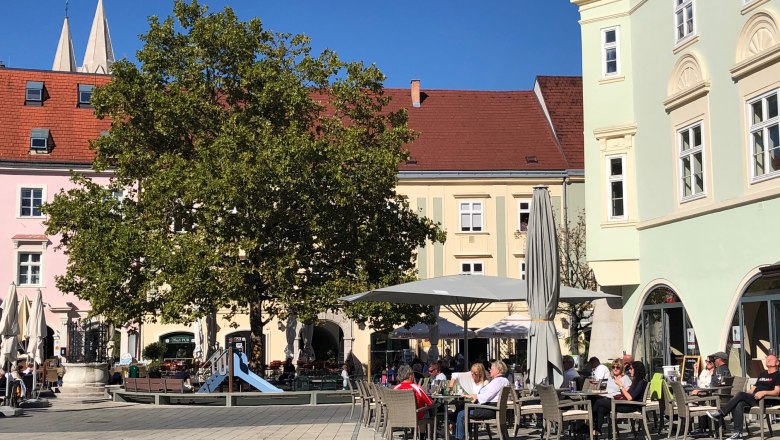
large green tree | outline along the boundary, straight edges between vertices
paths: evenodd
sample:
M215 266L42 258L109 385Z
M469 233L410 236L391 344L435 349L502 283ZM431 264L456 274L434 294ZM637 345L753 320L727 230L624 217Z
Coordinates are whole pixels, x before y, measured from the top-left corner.
M213 14L196 2L175 1L172 18L150 17L150 30L141 37L145 46L137 53L138 65L122 60L112 65L113 82L97 89L93 97L96 116L112 120L111 131L91 144L96 153L94 168L111 173L111 184L104 187L81 175L74 175L76 188L59 194L46 207L48 233L62 235L61 248L70 256L66 274L57 277L58 288L90 301L94 312L117 324L146 318L181 323L223 307L250 314L254 365L263 358L262 327L274 318L294 314L304 322L313 322L321 311L343 309L338 297L377 285L404 281L414 276L414 252L427 242L445 240L439 225L415 214L396 191L398 164L408 156L403 146L415 139L404 111L389 111L382 88L383 75L375 66L343 61L329 49L313 56L306 36L277 33L264 29L259 18L241 22L230 8ZM421 307L377 304L346 306L348 315L383 329L399 323L416 320L425 310ZM124 199L110 196L124 190Z

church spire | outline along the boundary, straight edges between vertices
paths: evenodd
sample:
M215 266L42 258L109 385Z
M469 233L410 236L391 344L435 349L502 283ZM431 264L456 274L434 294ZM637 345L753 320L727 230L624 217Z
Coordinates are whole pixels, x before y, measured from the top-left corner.
M74 50L70 31L69 20L66 11L66 14L61 34L53 63L52 70L57 71L76 72L77 70Z
M107 19L106 19L103 6L103 0L98 0L97 8L93 22L81 71L91 73L101 73L106 74L110 72L110 68L114 61L114 57Z

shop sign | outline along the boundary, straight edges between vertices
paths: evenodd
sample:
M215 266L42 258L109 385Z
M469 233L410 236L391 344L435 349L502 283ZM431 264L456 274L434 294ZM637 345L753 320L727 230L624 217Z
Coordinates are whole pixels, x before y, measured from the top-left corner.
M191 343L193 339L193 337L188 335L178 335L176 336L171 336L167 338L166 337L164 343L169 344L184 344Z

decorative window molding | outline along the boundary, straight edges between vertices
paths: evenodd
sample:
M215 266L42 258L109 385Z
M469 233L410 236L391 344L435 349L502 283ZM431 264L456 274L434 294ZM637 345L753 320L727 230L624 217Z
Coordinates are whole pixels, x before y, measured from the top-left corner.
M729 69L733 79L737 80L777 62L780 58L780 41L777 21L771 13L763 11L755 14L745 23L738 39L736 55L736 65Z
M21 247L26 247L28 246L32 248L39 247L41 252L45 251L48 247L49 243L48 235L36 234L17 234L12 237L12 241L15 249L19 249Z
M669 79L667 87L667 99L663 101L664 108L669 112L698 99L709 93L711 86L710 82L705 78L705 73L697 59L693 54L686 54L678 60Z
M741 15L745 15L753 11L759 7L769 2L769 0L743 0L743 6L741 10Z

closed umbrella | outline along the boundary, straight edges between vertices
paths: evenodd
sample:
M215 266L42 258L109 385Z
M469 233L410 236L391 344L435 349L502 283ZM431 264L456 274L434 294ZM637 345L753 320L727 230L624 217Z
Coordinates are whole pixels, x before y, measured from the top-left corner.
M19 329L17 317L18 307L18 303L16 289L16 285L12 282L3 304L2 316L0 314L0 336L3 340L0 344L0 363L6 371L10 370L9 365L17 360L18 335ZM5 394L7 403L10 391L10 381L6 381L6 390Z
M287 319L285 330L286 342L287 344L284 351L286 358L295 358L295 350L294 345L300 331L300 327L295 315L290 314Z
M36 296L31 308L30 318L27 322L26 334L29 339L27 346L28 359L33 359L33 390L36 390L37 375L37 367L43 363L43 353L44 341L47 334L47 327L43 310L42 292L37 288Z
M29 300L26 296L22 296L18 306L17 317L19 332L18 337L19 341L24 341L27 337L26 330L30 316L30 311L31 305Z
M555 226L549 194L546 186L536 186L534 190L532 200L533 209L530 216L526 254L527 276L527 298L531 324L528 340L528 362L529 377L531 384L549 383L554 384L554 375L562 378L562 360L556 330L553 322L558 305L560 290L560 267L558 257L558 246Z
M315 354L312 345L313 336L314 328L314 324L304 324L301 333L304 345L301 356L298 357L303 359L307 362L311 362L315 360Z

